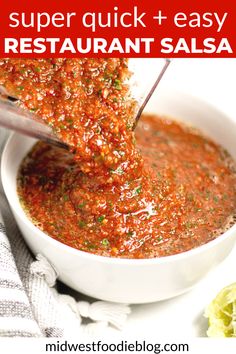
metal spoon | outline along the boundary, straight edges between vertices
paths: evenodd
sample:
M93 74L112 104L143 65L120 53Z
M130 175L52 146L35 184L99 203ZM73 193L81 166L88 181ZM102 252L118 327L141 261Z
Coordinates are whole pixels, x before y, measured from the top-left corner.
M25 135L36 138L69 150L69 146L60 140L54 133L51 127L42 123L42 120L34 114L26 110L19 107L17 98L9 95L3 87L0 87L0 125L4 127L18 132ZM171 61L170 60L156 59L162 62L161 67L158 61L158 77L153 72L148 81L146 76L144 78L145 71L143 65L140 61L142 59L132 59L134 64L133 76L131 86L133 88L131 91L132 96L138 101L138 108L134 122L133 130L135 129L142 112L164 74ZM139 80L145 81L145 89L140 90L140 84ZM141 64L137 70L137 63ZM143 59L144 61L149 59ZM138 76L141 79L137 79ZM132 60L131 65L132 67Z
M8 99L0 99L0 125L8 129L14 130L22 134L35 138L46 141L48 143L53 144L66 149L69 149L68 145L58 139L49 126L38 121L38 117L30 112L26 110L19 107L13 97L10 96L10 101L8 95Z

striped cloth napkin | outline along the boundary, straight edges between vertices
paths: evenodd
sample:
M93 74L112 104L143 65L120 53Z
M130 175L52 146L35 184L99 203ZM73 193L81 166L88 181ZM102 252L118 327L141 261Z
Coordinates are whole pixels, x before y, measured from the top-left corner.
M35 259L27 247L19 231L9 208L1 184L0 187L0 336L41 337L66 337L80 334L81 336L85 335L104 333L109 325L118 329L122 329L125 323L127 316L130 311L129 306L100 301L90 303L86 301L77 301L74 297L64 294L60 294L57 289L56 279L58 275L56 271L44 257L39 254ZM7 131L1 128L0 131L0 154L3 148L4 143L8 135ZM83 324L83 318L90 318L90 323L86 325Z

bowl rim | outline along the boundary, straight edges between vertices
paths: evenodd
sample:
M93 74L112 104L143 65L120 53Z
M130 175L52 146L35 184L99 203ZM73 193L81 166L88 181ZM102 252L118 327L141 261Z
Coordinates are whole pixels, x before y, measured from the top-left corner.
M79 250L65 244L53 238L34 225L25 212L20 203L18 195L16 190L10 192L10 187L7 181L7 173L5 170L7 152L13 140L17 137L22 135L13 131L9 136L2 151L1 162L1 177L3 189L11 208L18 217L33 233L42 238L47 242L51 243L51 245L67 253L84 258L88 258L88 260L120 265L129 265L129 266L165 264L174 261L180 261L208 251L209 249L213 248L228 238L233 237L236 232L236 223L223 233L214 239L202 245L184 252L179 253L162 257L137 259L129 258L125 258L107 257ZM236 121L230 116L214 105L197 96L180 91L174 89L174 92L190 98L203 104L204 106L216 111L230 121L236 126ZM17 198L19 207L11 202L10 193L15 193Z

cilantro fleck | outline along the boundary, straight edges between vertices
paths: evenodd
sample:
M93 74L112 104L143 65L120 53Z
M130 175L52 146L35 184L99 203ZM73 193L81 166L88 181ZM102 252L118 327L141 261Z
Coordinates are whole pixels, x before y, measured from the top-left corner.
M133 128L133 124L130 122L129 121L126 125L127 129L130 130Z
M108 239L106 238L105 238L101 241L102 245L106 246L110 246L108 245L110 244Z
M139 187L135 189L134 194L135 195L139 195L140 194L142 190L142 186L139 186Z
M124 172L122 168L122 167L119 166L116 170L112 169L110 169L110 173L113 174L115 174L122 175Z
M87 225L86 224L83 220L79 220L78 222L78 226L81 228L83 228Z
M116 79L115 78L113 85L114 86L116 90L121 90L122 89L120 80Z
M109 74L105 72L103 78L104 81L111 81L113 75L111 73Z
M134 233L133 231L129 231L128 233L127 231L127 236L130 237L131 237L135 234Z
M97 220L99 223L102 223L105 218L105 217L106 216L102 215L98 217Z
M86 204L87 203L83 202L79 204L78 207L79 209L83 209L83 208Z

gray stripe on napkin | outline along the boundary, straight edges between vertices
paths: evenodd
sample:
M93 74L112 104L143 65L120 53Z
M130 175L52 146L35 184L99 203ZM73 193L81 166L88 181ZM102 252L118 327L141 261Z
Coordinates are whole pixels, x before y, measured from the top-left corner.
M10 301L6 300L4 301L0 301L0 316L3 317L17 317L24 318L33 319L33 317L31 311L31 310L28 305L18 301Z
M47 337L51 336L60 337L63 335L63 319L59 308L60 306L44 278L36 274L32 274L30 270L31 264L34 260L32 255L24 241L19 231L9 207L0 182L0 293L2 288L11 291L11 302L1 297L0 304L0 336L19 336L36 337L43 336ZM5 129L0 128L0 155L6 139L9 135ZM9 313L12 318L12 325L10 329L6 330L6 326L4 326L4 318L9 329ZM20 329L16 326L14 318L20 320L22 317L22 325ZM17 294L22 288L22 302L18 301ZM12 293L14 285L16 290L16 300L12 299ZM17 326L19 326L19 321L17 321ZM28 325L32 322L32 326Z
M10 335L8 330L6 330L2 329L1 333L0 334L1 337L24 337L31 338L36 336L31 332L29 331L19 330L12 330Z
M20 284L14 281L6 279L1 279L0 277L0 288L15 289L24 291L23 286Z
M13 233L11 239L12 245L10 244L9 239L6 234L8 234L7 225L14 225L15 223L8 206L0 182L0 291L1 295L0 306L0 336L18 336L37 337L42 336L42 333L36 321L35 321L30 302L21 280L14 257L13 258L12 249L17 246L17 242L16 238L19 237L19 234ZM8 134L7 130L0 128L0 153ZM20 330L17 326L15 319L19 319L24 318ZM11 295L11 301L8 298L6 289L9 289ZM21 293L21 302L17 297L20 291ZM14 293L14 289L16 289L15 296L15 300L12 296ZM1 294L1 289L4 290Z

